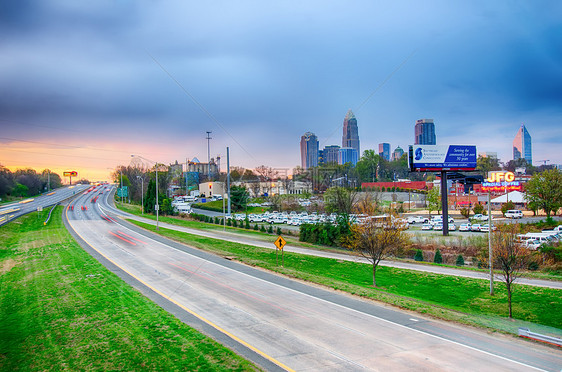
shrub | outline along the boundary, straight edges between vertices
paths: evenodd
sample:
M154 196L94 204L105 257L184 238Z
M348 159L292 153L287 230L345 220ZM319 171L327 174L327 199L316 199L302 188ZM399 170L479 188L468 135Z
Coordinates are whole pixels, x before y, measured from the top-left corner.
M257 223L254 225L254 230L257 231L259 230L259 227Z
M509 210L515 209L515 206L513 202L511 201L507 201L506 203L502 204L501 210L504 216L508 209Z
M229 219L227 221L227 226L232 226L232 221L233 220Z
M237 227L237 222L234 218L232 221L232 225L233 227Z
M456 262L456 266L464 266L465 264L463 256L460 253L457 257Z
M273 234L273 230L272 225L269 225L267 231L269 234Z
M416 261L423 261L423 253L421 249L417 249L415 254L414 259Z
M277 227L277 232L276 230L277 235L281 235L282 233L282 231L280 227Z
M475 214L483 214L484 210L484 208L482 204L478 203L474 205L473 210Z
M250 225L249 220L247 217L245 220L245 227L246 229L250 229L251 228Z
M266 232L265 226L263 225L261 225L260 231L264 233Z
M443 258L439 249L437 249L435 253L434 259L434 263L442 264L441 263L443 262Z
M528 270L535 271L539 269L539 265L536 261L533 261L529 262L528 266Z
M468 218L469 218L470 214L470 209L466 208L461 208L460 211L460 213L463 217Z

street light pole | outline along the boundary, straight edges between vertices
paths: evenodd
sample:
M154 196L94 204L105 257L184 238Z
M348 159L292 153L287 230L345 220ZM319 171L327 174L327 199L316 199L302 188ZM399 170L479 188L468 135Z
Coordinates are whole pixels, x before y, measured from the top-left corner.
M121 205L123 205L123 178L122 169L120 169L121 179Z
M156 229L159 230L159 216L158 187L158 163L138 155L133 155L130 156L133 157L138 157L147 161L151 162L155 164L156 182L156 198L155 202L156 202L155 206L156 216Z
M137 178L141 180L141 214L143 214L144 210L144 196L143 185L144 181L142 177L141 176L137 176Z

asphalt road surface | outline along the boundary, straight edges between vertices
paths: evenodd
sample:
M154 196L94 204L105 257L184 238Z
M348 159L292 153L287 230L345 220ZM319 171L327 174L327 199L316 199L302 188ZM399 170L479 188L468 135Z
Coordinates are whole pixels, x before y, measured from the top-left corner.
M562 365L562 354L558 350L505 336L493 336L482 332L429 319L298 282L249 267L173 242L124 222L111 212L108 189L81 195L65 210L66 224L81 244L104 264L148 296L183 320L210 335L268 370L329 371L396 370L471 370L517 371L542 370L560 371Z
M73 196L74 195L90 187L89 185L80 185L75 185L58 188L50 192L37 197L24 199L19 202L16 202L4 205L0 207L0 226L9 222L25 214L38 211L38 209L45 209Z

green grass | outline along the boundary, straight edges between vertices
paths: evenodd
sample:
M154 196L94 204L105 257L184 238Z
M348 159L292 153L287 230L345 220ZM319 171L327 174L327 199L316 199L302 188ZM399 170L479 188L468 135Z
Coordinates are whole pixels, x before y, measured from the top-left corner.
M205 203L197 203L192 205L192 207L200 209L213 211L218 212L223 212L223 200L217 200L215 201L208 201ZM253 213L258 214L263 213L270 209L266 207L248 207L242 211L238 211L236 212L232 211L232 213L247 213L249 214ZM224 208L227 208L226 204Z
M61 220L61 206L57 208L48 226L43 226L45 214L39 218L34 212L0 228L0 304L0 370L199 370L212 371L235 370L257 370L255 366L207 337L182 323L125 283L81 249L65 229Z
M496 283L495 295L490 297L488 281L420 272L380 266L377 271L377 288L372 287L371 265L285 252L285 267L277 266L275 251L246 245L198 236L162 228L158 231L163 236L252 265L354 294L386 302L408 309L450 320L476 325L490 327L509 332L517 332L517 327L525 322L556 328L562 328L562 290L520 285L516 285L513 297L513 316L523 322L506 321L507 305L505 286L501 283ZM155 232L156 227L131 220L136 225Z

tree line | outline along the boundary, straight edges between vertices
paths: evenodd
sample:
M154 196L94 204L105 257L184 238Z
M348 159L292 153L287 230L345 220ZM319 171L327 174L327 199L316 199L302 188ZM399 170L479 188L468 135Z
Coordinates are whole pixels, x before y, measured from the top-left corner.
M62 186L62 181L60 175L47 169L46 169L39 173L32 169L18 169L13 172L0 164L0 198L3 198L7 196L16 197L28 197L37 195L48 190L58 188Z

